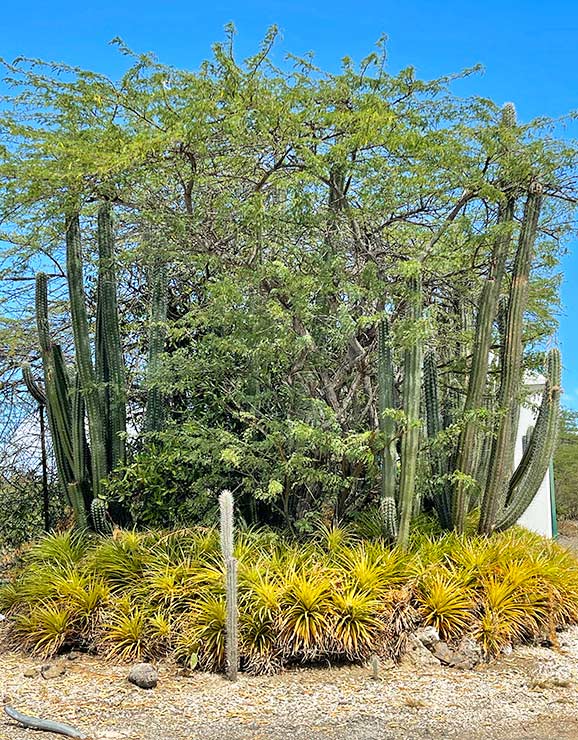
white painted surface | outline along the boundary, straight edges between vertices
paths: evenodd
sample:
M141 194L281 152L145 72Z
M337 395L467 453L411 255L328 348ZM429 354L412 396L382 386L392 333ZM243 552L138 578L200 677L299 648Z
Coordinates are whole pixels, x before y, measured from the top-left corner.
M550 479L549 470L531 504L518 521L521 526L547 537L552 538L552 521ZM526 387L533 391L527 406L521 406L515 452L515 464L517 465L523 454L523 439L530 427L534 425L537 414L537 407L540 402L545 379L541 376L535 376L527 379Z

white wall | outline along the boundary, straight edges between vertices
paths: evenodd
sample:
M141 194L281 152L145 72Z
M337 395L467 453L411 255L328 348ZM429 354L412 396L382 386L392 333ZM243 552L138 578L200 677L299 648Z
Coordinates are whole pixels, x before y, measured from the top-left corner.
M547 537L552 537L552 522L550 476L548 470L536 495L528 508L518 521L520 525ZM534 426L537 411L530 407L534 405L539 405L541 397L541 392L544 386L544 378L539 375L528 379L526 385L532 391L532 395L527 406L521 407L515 453L515 465L521 459L523 452L523 438L529 427Z

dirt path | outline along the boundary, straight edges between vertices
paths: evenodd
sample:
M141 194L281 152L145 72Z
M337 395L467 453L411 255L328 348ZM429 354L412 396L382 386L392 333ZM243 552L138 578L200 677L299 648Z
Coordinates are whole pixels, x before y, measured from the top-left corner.
M126 682L126 667L106 665L93 658L81 657L73 661L64 660L66 674L46 681L42 677L25 678L22 673L35 663L16 654L0 655L1 690L20 711L74 724L96 740L312 740L366 740L459 738L463 740L571 740L578 738L578 693L575 680L570 687L535 690L529 689L529 677L540 663L570 669L578 680L578 628L561 635L561 651L556 653L544 648L523 648L491 665L484 665L471 672L434 666L426 669L394 668L384 672L379 682L371 679L368 671L362 667L292 671L273 677L241 677L237 684L230 684L219 676L199 674L181 678L171 666L161 666L159 686L150 692L137 689ZM0 739L30 740L32 734L3 716L0 720ZM37 738L57 736L33 734Z

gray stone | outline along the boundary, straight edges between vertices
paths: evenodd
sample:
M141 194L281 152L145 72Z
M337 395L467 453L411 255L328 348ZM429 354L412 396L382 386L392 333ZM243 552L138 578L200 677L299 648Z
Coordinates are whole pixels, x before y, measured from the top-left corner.
M403 656L401 662L402 665L419 667L439 666L440 662L434 654L428 650L416 635L411 635L408 639L406 651Z
M465 669L472 669L482 661L482 651L480 645L472 638L467 636L462 639L454 653L454 657L452 663L449 664L454 667Z
M40 667L40 673L44 679L48 679L47 680L60 677L66 673L66 669L64 665L58 664L45 664Z
M151 663L140 663L132 666L127 677L128 681L141 688L146 689L150 689L155 688L158 682L158 673Z
M446 665L450 665L454 662L455 654L453 650L448 646L446 642L440 640L434 647L432 651L433 655L442 663Z
M440 637L438 632L435 627L430 625L420 628L416 632L416 636L424 646L430 650L440 641Z

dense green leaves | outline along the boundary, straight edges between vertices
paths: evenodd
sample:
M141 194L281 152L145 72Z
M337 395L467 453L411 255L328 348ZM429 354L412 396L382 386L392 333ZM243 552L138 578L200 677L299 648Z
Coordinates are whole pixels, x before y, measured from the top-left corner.
M317 513L340 519L377 502L379 457L385 441L379 430L376 366L377 327L384 313L389 317L394 366L417 339L438 355L442 402L455 416L443 434L454 441L459 434L479 293L490 266L504 181L511 183L519 200L533 177L543 182L545 198L524 326L525 365L537 362L534 352L555 324L557 258L570 225L576 151L551 137L544 122L504 127L499 108L489 100L456 98L451 92L452 76L423 82L410 67L393 75L386 70L382 45L358 65L347 59L338 73L324 73L308 59L293 59L276 68L269 53L276 34L273 28L256 55L241 63L235 58L231 35L197 71L175 69L119 45L129 68L117 82L96 73L24 59L4 67L13 87L0 118L5 146L0 155L0 216L6 248L2 277L17 278L62 257L62 214L73 197L80 203L86 233L92 233L98 201L111 202L118 227L119 310L129 388L129 462L107 483L107 495L124 503L139 523L160 524L202 518L224 486L236 492L244 517L294 525ZM169 291L162 357L145 378L145 358L151 332L148 311L151 271L166 271ZM8 348L5 374L37 351L30 339L27 314L14 321L16 299L6 300L1 336ZM143 434L142 418L147 387L163 405L164 431ZM408 279L421 274L425 309L420 320L407 320ZM95 239L83 243L85 291L94 300ZM400 430L406 421L397 401L392 413ZM66 348L70 329L63 323L58 338ZM394 377L394 396L403 391L403 376ZM56 299L50 315L64 315ZM513 230L518 232L520 213L516 209ZM514 255L506 255L506 273Z

